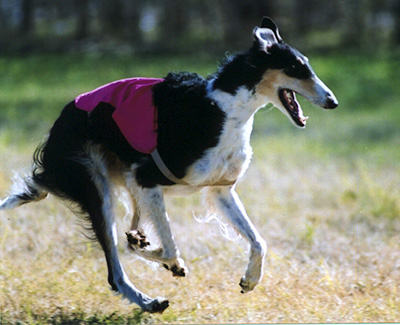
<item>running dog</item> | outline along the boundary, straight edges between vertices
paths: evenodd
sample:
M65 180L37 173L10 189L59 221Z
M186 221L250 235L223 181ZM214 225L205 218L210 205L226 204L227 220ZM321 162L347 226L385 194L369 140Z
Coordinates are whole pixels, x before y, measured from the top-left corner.
M24 179L23 185L0 203L0 209L10 209L29 202L42 200L50 193L76 204L81 214L90 220L93 231L105 254L109 274L108 281L113 290L148 312L163 312L169 305L168 300L162 297L152 298L141 292L131 283L123 269L118 256L116 227L113 212L113 185L125 186L133 203L134 211L131 229L126 233L128 244L133 252L146 259L159 262L176 276L185 276L187 269L173 238L162 196L175 192L186 194L202 190L209 205L228 220L231 224L250 244L250 256L246 272L240 281L241 293L251 291L261 281L267 245L250 220L235 190L236 182L248 168L252 155L250 143L254 114L267 103L273 103L296 127L305 128L307 119L295 95L300 94L314 104L325 109L334 109L339 104L331 90L319 79L311 67L307 57L283 42L276 25L270 18L265 17L260 26L253 30L253 44L247 51L234 55L222 63L218 71L206 79L194 73L169 73L164 79L133 78L116 81L79 96L65 107L49 133L48 140L35 151L33 173ZM160 243L156 248L148 241L139 223L146 219L151 222Z

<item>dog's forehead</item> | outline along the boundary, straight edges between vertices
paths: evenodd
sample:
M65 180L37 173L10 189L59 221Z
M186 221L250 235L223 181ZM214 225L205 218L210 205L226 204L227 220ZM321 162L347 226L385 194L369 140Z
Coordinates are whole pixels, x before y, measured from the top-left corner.
M312 69L309 63L309 59L299 51L296 49L286 44L278 44L275 49L275 51L271 51L274 57L274 61L282 68L292 65L296 63L300 63L302 65L307 67L312 70Z
M309 62L308 58L296 49L290 46L285 43L281 43L271 47L270 52L270 61L269 69L275 69L282 70L285 74L291 77L299 79L307 79L315 74Z
M309 61L309 59L298 50L292 47L288 46L287 47L287 56L291 59L287 61L298 61L303 65L307 65Z

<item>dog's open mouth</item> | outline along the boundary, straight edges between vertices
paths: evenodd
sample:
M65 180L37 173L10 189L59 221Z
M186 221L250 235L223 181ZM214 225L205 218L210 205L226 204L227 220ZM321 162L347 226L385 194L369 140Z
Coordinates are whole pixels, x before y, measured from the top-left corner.
M301 106L297 100L294 91L287 89L280 89L279 92L279 97L283 105L295 123L300 127L305 127L308 117L305 117L301 108Z

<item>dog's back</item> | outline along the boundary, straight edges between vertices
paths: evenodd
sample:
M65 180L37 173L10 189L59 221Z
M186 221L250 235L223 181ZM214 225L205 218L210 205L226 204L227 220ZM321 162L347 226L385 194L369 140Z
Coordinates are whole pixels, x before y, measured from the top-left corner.
M254 41L251 48L227 61L216 74L207 79L191 73L170 74L161 82L157 82L152 88L152 99L157 112L157 156L134 149L112 116L116 108L111 103L101 102L87 110L77 107L74 101L66 106L52 128L46 142L35 151L33 171L10 196L0 202L0 209L9 209L26 203L43 199L49 192L76 205L84 217L91 221L92 228L105 254L109 273L108 280L112 288L130 301L136 303L145 311L162 312L169 304L165 298L151 298L140 291L130 282L121 265L118 255L116 227L113 212L113 182L117 181L128 189L134 208L131 230L127 232L129 247L141 257L161 263L176 276L185 276L187 270L174 241L162 196L169 189L180 188L186 193L204 188L207 203L219 213L226 217L235 228L250 244L250 261L240 283L242 293L250 291L261 281L266 250L266 243L251 222L235 190L235 182L245 171L249 165L252 153L250 142L254 113L267 103L273 103L298 127L304 128L307 120L296 98L296 91L323 108L335 108L338 104L334 95L314 73L306 57L283 42L273 21L265 17L260 28L256 27L253 33ZM150 220L161 245L154 249L139 226L142 219Z

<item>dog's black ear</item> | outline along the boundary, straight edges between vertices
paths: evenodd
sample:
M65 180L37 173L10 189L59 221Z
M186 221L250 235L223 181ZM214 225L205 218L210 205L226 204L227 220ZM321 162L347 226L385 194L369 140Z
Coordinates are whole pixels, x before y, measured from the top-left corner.
M269 29L273 31L278 42L282 42L283 41L279 33L279 30L276 24L271 18L264 16L261 23L260 27L263 28Z
M269 50L273 45L278 43L278 41L276 37L274 32L270 29L269 28L265 28L255 27L253 33L255 41L258 45L260 49L261 50L267 52L265 53L269 53Z

